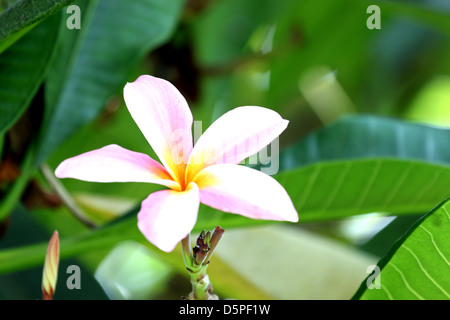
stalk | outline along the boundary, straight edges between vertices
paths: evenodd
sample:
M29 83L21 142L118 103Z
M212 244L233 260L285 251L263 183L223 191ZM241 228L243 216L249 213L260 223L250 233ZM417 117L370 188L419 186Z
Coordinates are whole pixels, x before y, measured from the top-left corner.
M224 231L221 227L216 227L212 234L209 230L208 232L202 231L200 235L197 239L196 245L191 252L190 239L189 235L182 240L182 248L184 261L188 272L190 276L190 280L192 287L192 292L185 298L189 300L217 300L220 298L215 294L213 292L213 287L207 274L206 271L215 248L223 235Z

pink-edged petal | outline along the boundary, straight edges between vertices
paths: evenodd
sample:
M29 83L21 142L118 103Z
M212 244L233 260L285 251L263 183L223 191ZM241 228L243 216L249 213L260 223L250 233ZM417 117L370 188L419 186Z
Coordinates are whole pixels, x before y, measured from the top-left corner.
M298 214L289 196L284 188L272 177L254 169L239 165L225 164L219 164L206 167L197 174L194 181L198 186L200 190L200 202L222 211L238 214L254 219L277 220L294 222L298 222Z
M149 195L142 203L141 209L138 215L138 227L143 234L149 241L162 250L168 252L172 251L178 243L190 233L196 223L199 205L199 189L195 183L190 183L185 191L164 190L155 192Z
M214 122L204 133L198 140L189 159L187 171L187 181L191 181L195 174L205 167L209 165L224 163L237 164L243 160L256 153L268 145L282 133L288 125L288 121L283 119L277 112L263 107L251 106L239 107L226 113Z
M74 157L65 160L56 168L55 173L56 177L61 178L71 178L93 182L143 182L160 184L175 189L179 188L178 184L172 180L170 175L162 165L145 154L140 153L128 150L117 145L109 145L102 148L84 153Z
M192 150L192 128L193 116L185 99L179 91L169 82L165 80L147 75L142 75L134 82L126 84L124 90L124 99L130 114L157 155L172 176L182 184L184 180L185 165Z

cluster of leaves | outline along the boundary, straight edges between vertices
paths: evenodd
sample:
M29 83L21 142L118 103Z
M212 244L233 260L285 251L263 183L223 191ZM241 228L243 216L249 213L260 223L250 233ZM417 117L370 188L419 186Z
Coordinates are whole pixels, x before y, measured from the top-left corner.
M0 15L0 240L0 297L35 298L40 288L18 271L39 268L44 260L46 241L56 228L61 236L61 258L69 264L76 257L91 276L108 251L119 243L131 240L144 244L157 260L171 266L176 274L184 272L180 253L162 254L148 244L135 226L138 203L158 186L137 184L115 184L101 185L76 181L56 181L51 172L61 160L114 142L128 149L152 154L150 148L127 113L121 94L124 84L145 73L168 79L188 98L195 120L201 120L204 129L226 110L242 105L260 105L274 109L291 122L280 141L279 173L274 177L286 188L300 215L299 228L375 212L400 217L359 249L380 256L382 290L368 290L365 280L353 298L372 299L450 299L450 165L450 101L448 94L450 87L450 9L440 2L357 1L235 0L212 1L156 0L48 0L40 2L21 0L1 4L4 10ZM236 298L263 298L267 296L225 263L210 274L217 293ZM268 223L220 212L201 205L196 230L255 226ZM366 7L372 4L380 5L382 16L382 30L368 30ZM81 29L68 29L66 5L77 4L81 13ZM22 296L9 288L14 280L36 288ZM90 290L82 290L83 298L102 296L93 279Z

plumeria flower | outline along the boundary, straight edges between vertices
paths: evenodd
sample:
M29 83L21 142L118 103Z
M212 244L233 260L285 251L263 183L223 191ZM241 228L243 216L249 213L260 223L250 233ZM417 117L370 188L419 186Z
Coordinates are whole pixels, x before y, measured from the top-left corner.
M283 119L274 111L266 108L253 106L239 107L228 112L214 122L203 134L193 147L192 132L193 117L185 99L177 89L168 81L143 74L134 83L127 83L124 89L124 98L129 112L158 157L162 164L145 154L127 150L117 145L110 145L65 160L57 168L55 173L58 178L71 178L94 182L140 182L160 184L168 188L151 194L143 201L138 216L138 228L148 240L162 250L168 252L172 251L178 243L191 232L196 222L200 202L219 210L252 218L296 222L298 221L298 215L287 192L276 180L262 172L239 164L243 160L256 153L276 139L287 128L288 121Z

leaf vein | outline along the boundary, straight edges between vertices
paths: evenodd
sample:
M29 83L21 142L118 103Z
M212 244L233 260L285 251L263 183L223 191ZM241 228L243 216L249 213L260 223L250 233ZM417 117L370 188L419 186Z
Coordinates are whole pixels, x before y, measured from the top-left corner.
M356 210L360 209L370 190L375 180L375 179L379 172L381 166L381 162L377 160L376 165L374 170L373 170L368 183L367 183L365 188L363 189L358 201L358 202L355 206L355 210Z
M423 266L420 261L420 260L410 248L403 244L402 246L412 255L418 264L421 270L425 275L440 291L446 295L446 297L450 299L450 294L445 291L434 279L434 278L429 275L429 274Z
M426 300L420 295L410 286L403 273L396 265L391 262L390 263L390 264L400 275L407 289L414 295L421 300Z
M410 163L400 178L399 180L398 178L396 185L392 188L388 198L387 198L382 207L385 208L387 208L392 201L392 200L396 194L397 196L398 191L399 191L401 186L405 183L405 181L414 165L413 163Z
M430 236L431 240L432 243L434 247L438 253L446 263L449 267L450 265L450 263L449 262L440 250L436 243L435 243L434 239L433 234L424 227L425 226L419 225L419 227L425 231Z
M338 180L334 185L333 192L328 198L327 202L325 202L323 207L322 212L326 212L336 197L348 173L351 166L348 162L343 170L342 170Z
M450 215L446 209L444 205L443 207L442 207L444 211L449 219L450 221Z
M433 187L438 179L441 175L444 170L446 170L446 168L442 168L441 170L436 171L436 172L432 178L433 179L429 179L429 181L427 185L425 187L421 188L421 192L411 201L413 201L411 205L414 206L420 201L425 194L429 191L431 187Z
M381 287L383 291L385 291L387 295L389 300L394 300L393 296L392 295L385 285L384 285Z
M323 168L319 165L317 166L316 166L312 174L309 179L307 184L306 189L303 193L303 196L299 199L301 200L299 205L298 206L299 209L303 208L304 204L305 204L312 189L319 174L322 169Z

